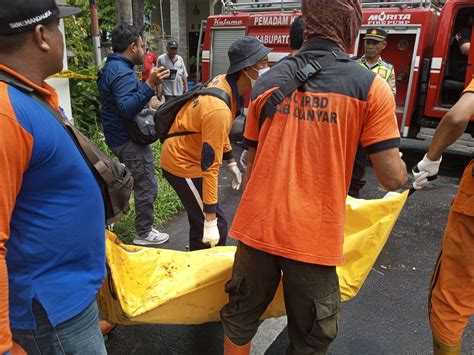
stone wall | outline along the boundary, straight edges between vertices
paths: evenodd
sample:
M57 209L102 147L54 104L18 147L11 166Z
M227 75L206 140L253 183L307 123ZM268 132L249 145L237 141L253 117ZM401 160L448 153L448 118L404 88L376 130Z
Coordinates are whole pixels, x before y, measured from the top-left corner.
M188 51L187 28L186 5L186 0L171 0L170 5L170 16L171 22L170 31L171 37L177 41L179 45L178 53L182 56L187 65Z

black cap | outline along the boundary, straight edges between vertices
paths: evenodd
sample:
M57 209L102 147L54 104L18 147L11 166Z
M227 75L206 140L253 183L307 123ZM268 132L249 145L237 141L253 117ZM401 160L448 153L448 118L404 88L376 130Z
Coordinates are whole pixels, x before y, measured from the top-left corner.
M67 6L58 6L54 0L0 0L0 35L6 35L28 31L34 29L36 25L50 22L53 20L74 15L82 11L80 8Z
M366 39L378 41L380 42L386 40L387 34L388 33L384 30L380 28L368 28L366 32L366 34L363 38L364 40Z
M170 48L174 49L178 48L178 43L174 40L170 40L169 42L168 40L167 47Z
M230 65L227 71L227 74L232 74L237 72L247 67L250 67L256 64L267 55L272 49L264 46L256 37L250 36L245 36L237 40L232 43L228 51L228 54Z

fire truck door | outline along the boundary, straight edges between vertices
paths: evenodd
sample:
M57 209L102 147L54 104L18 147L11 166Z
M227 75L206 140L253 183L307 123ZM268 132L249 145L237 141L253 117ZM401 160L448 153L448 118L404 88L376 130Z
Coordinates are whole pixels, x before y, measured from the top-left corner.
M466 44L466 40L472 43L474 38L471 34L474 21L474 6L460 6L457 10L450 24L449 37L449 45L443 63L443 67L439 69L442 76L442 84L439 90L438 105L446 110L450 108L458 99L467 83L471 82L472 74L472 64L474 60L472 44L468 56L461 48ZM439 35L445 35L444 33Z
M415 64L415 55L418 45L419 29L414 27L387 27L381 27L388 32L387 45L381 53L381 58L386 61L390 62L394 67L396 79L396 103L397 107L396 111L398 124L401 127L406 118L412 83ZM359 37L358 42L355 47L357 51L355 54L359 59L364 53L364 42L363 37L366 32L366 28L362 28Z

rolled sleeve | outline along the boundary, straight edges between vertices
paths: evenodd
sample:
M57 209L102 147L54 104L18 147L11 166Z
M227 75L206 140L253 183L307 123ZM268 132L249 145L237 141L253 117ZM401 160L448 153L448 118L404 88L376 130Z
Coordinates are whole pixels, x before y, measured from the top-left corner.
M400 134L398 129L395 108L395 100L388 84L380 77L376 76L369 92L368 101L368 109L364 125L364 129L361 136L361 143L370 155L371 154L390 149L395 147L399 147L400 141Z
M228 160L233 159L233 155L232 148L229 137L227 134L223 149L223 160Z
M464 93L469 93L467 92L474 93L474 78L470 83L465 89L463 92Z

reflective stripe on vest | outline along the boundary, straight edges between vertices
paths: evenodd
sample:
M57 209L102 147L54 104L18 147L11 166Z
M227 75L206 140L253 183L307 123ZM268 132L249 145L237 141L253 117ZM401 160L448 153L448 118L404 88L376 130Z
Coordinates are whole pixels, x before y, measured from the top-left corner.
M385 80L388 82L390 78L392 72L392 68L381 64L378 64L368 70L370 70L379 75ZM368 68L365 63L361 62L359 62L360 65L368 69Z

